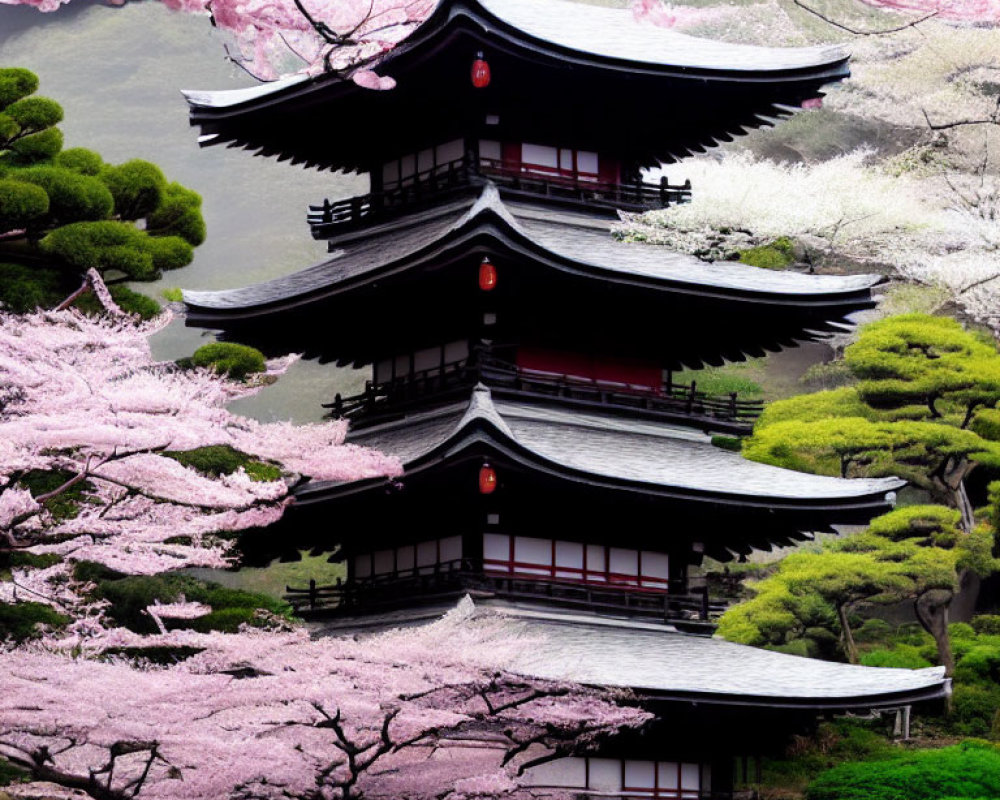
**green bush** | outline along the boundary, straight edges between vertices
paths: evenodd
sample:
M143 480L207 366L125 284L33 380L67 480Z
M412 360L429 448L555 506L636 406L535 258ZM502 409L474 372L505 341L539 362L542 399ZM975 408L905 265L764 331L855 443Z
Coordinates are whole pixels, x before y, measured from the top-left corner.
M859 628L854 633L855 642L861 643L872 644L876 643L888 645L891 641L893 636L893 628L885 621L878 618L870 618L865 620Z
M171 574L154 576L136 576L113 579L97 579L96 597L111 602L107 613L115 622L138 633L154 633L158 629L145 609L156 601L167 603L177 601L182 595L189 601L203 603L212 607L212 612L199 622L195 620L184 621L184 625L194 627L198 630L235 630L241 622L249 621L258 609L285 617L289 611L288 605L267 596L231 589L185 576Z
M25 313L33 311L37 308L50 308L61 302L72 290L66 287L64 275L55 270L15 264L0 263L0 303L7 309L16 313Z
M979 615L972 618L971 624L976 633L982 635L1000 635L1000 615Z
M742 439L739 437L716 435L711 437L711 443L717 447L735 452L740 452L742 448Z
M112 213L114 202L111 193L101 181L94 177L80 174L65 168L49 166L36 166L15 171L17 180L34 184L45 190L49 198L49 215L52 220L61 223L70 223L105 219Z
M44 217L49 211L49 198L45 190L36 185L15 180L0 180L0 233L28 226Z
M262 481L271 481L280 479L281 471L278 467L255 459L251 456L228 445L212 445L185 451L168 451L163 454L206 475L213 477L232 474L242 467L252 479Z
M33 72L22 68L0 68L0 109L4 109L11 104L34 93L38 89L39 79Z
M103 158L94 151L84 148L69 148L59 153L54 159L54 164L81 174L91 176L99 176L104 166Z
M206 227L201 211L202 198L199 194L176 183L169 184L165 189L160 204L147 218L147 230L154 236L174 235L179 237L196 247L204 242L206 235Z
M947 721L948 728L957 735L986 737L991 735L997 712L1000 707L1000 686L964 685L958 683L953 692L951 712Z
M919 648L915 646L902 644L891 649L877 649L862 655L860 661L864 666L877 667L917 669L933 666L930 661L924 658Z
M162 290L161 295L169 302L183 302L183 294L181 289L176 287L171 287Z
M70 622L70 618L58 613L50 607L41 603L29 602L9 603L0 603L0 641L9 639L16 642L20 642L39 635L38 625L43 625L55 628L61 628Z
M60 105L51 99L42 97L26 97L11 104L4 108L4 114L15 121L22 131L39 131L58 124L63 118L63 111Z
M211 367L219 374L225 374L234 379L241 380L251 373L263 372L266 368L263 354L258 350L249 346L225 342L219 342L205 345L197 349L192 356L192 363L198 367Z
M1000 751L986 743L964 742L962 744L937 750L920 750L901 754L896 758L880 761L842 764L823 773L810 784L806 793L807 800L938 800L950 796L964 798L1000 798Z
M162 171L155 164L139 159L134 159L117 166L105 166L101 172L100 177L113 195L115 211L122 220L135 220L145 217L160 205L167 183Z
M134 291L123 285L118 284L109 287L110 296L120 308L127 313L136 314L143 320L148 320L158 315L163 310L156 300L138 292ZM75 307L86 314L103 314L105 310L93 293L87 293L76 301Z
M996 684L1000 683L1000 647L993 646L986 644L978 644L969 648L966 653L959 658L956 665L955 674L956 681L963 683L979 683Z
M741 251L739 261L742 263L766 269L779 270L784 269L794 263L794 243L787 237L780 237L769 244Z
M157 280L162 269L173 269L190 262L193 257L193 248L178 237L154 238L126 222L101 221L66 225L53 231L41 241L42 250L81 271L93 268L100 271L117 270L136 280Z

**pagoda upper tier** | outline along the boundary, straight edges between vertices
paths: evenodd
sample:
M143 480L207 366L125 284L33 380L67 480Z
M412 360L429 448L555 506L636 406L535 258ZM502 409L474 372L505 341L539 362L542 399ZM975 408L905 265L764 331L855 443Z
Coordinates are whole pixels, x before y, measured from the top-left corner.
M360 366L402 356L403 343L414 352L452 342L489 339L495 342L620 359L623 354L668 369L693 368L756 356L817 337L816 332L839 331L846 315L873 305L871 290L883 279L877 275L822 276L762 269L734 262L709 263L656 246L614 240L607 220L503 200L489 182L462 198L335 241L337 252L330 260L291 275L241 289L210 292L185 292L189 325L225 330L233 338L275 353L293 351ZM487 291L477 279L486 258L493 272Z
M481 140L496 143L536 143L606 157L622 177L640 167L668 163L791 114L806 101L822 96L824 86L848 77L847 54L837 47L775 48L723 43L686 35L634 19L632 12L558 0L441 0L434 12L394 49L365 67L397 80L396 89L372 92L340 74L302 75L247 89L220 91L186 91L193 124L201 127L201 144L228 144L322 168L369 171L375 176L393 159L416 158L457 139L474 148ZM475 61L489 65L485 84L481 67L474 82L471 73Z

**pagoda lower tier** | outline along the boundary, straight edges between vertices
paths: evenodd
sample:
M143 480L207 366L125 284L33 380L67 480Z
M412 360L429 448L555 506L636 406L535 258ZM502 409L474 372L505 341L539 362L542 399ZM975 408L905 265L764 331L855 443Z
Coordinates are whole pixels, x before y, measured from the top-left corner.
M481 597L501 597L670 623L691 630L710 631L715 613L704 586L689 578L689 568L707 556L722 561L804 540L837 524L860 524L891 507L903 481L896 479L843 479L800 473L750 461L713 445L709 435L665 423L543 405L497 400L481 385L464 401L353 432L348 441L399 457L404 469L400 478L304 484L297 489L289 523L310 537L301 543L337 552L347 565L346 582L300 595L301 605L326 606L338 614L407 606L472 592Z
M665 626L557 610L542 604L467 597L430 606L339 618L326 622L317 635L368 636L389 628L437 623L454 626L456 641L462 641L465 628L496 630L507 643L505 669L525 677L631 691L631 699L654 716L646 726L599 742L574 754L530 766L517 779L536 796L657 798L719 800L750 797L760 777L760 757L781 755L791 734L809 734L820 716L849 713L867 716L885 716L888 730L895 716L898 737L907 738L911 707L941 708L951 686L941 667L917 670L876 668L821 661L673 631ZM525 642L521 648L509 646L511 640Z

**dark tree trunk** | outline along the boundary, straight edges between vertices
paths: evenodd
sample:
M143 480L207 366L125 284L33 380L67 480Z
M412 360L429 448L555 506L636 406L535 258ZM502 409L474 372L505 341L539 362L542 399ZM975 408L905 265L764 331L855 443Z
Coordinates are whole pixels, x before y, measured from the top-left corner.
M931 590L918 596L914 602L914 607L918 621L927 632L934 638L937 648L939 663L945 667L945 674L950 677L954 671L954 662L950 645L950 638L948 630L949 605L954 593L946 590Z
M849 622L849 604L845 604L839 605L837 610L841 626L841 639L845 653L850 664L858 664L858 655L857 648Z

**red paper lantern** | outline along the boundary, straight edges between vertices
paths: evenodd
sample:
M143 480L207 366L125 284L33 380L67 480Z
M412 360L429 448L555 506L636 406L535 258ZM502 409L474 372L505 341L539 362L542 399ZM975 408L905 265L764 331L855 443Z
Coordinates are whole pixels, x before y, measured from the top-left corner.
M478 89L486 88L489 84L491 79L491 71L488 63L483 57L483 53L479 52L471 67L471 80L474 87Z
M478 279L479 287L482 291L491 291L497 286L497 271L495 267L488 257L484 257L480 263Z
M480 469L478 481L480 494L487 495L493 493L496 489L498 484L498 480L496 472L488 463L484 463Z

